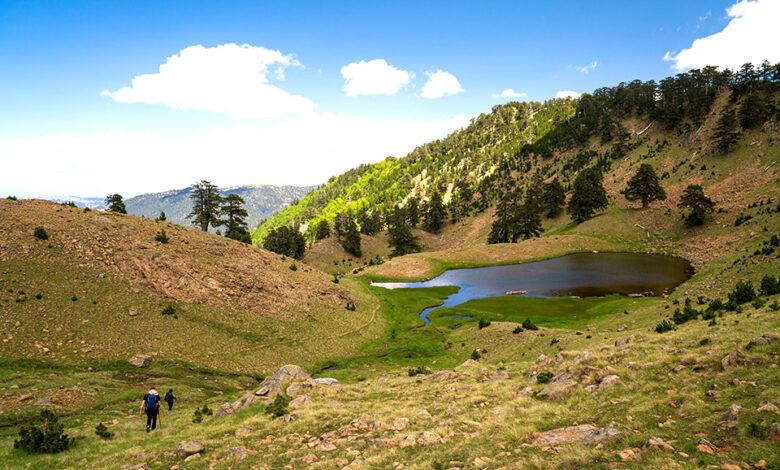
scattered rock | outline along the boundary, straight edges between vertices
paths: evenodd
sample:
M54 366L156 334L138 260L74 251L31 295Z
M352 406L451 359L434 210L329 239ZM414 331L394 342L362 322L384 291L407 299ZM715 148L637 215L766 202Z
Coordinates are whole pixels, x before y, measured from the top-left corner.
M700 439L697 443L697 447L696 447L699 452L705 453L711 455L715 455L719 451L718 447L705 439Z
M152 470L145 462L133 466L124 468L123 470Z
M770 412L779 413L780 415L780 409L775 405L767 401L762 401L757 409L757 411L762 412Z
M235 431L235 436L238 437L245 437L250 435L251 433L249 429L245 428L240 428Z
M509 379L509 374L505 371L501 371L495 374L486 381L487 383L491 383L499 381L501 381Z
M479 365L480 364L476 361L471 359L468 359L463 363L455 369L462 369L471 368Z
M214 414L215 419L216 418L221 418L226 417L231 415L235 412L231 403L224 403Z
M304 394L297 397L290 401L289 406L292 408L296 408L309 406L312 404L312 400L308 394Z
M333 444L329 442L326 442L322 443L317 446L317 450L324 452L331 452L337 449L337 447Z
M599 428L593 425L587 424L583 425L573 426L559 428L537 434L531 445L544 446L566 443L577 443L587 445L593 445L612 438L618 435L618 431L612 428Z
M152 356L148 355L137 355L130 358L128 362L132 365L139 368L144 368L148 366L152 361Z
M727 370L733 367L738 366L750 366L759 364L762 362L761 359L755 358L747 358L742 355L739 351L736 350L731 352L721 360L721 364L724 370Z
M428 446L437 444L443 441L437 433L430 431L423 431L417 438L418 445L424 446Z
M27 401L33 398L34 397L33 394L29 393L21 395L18 399L18 401L21 402Z
M399 442L399 447L402 448L410 447L416 445L416 437L412 434L411 434L404 436Z
M745 349L749 350L756 347L766 345L776 341L777 338L773 335L769 333L766 333L760 337L752 338L746 346Z
M317 462L318 458L315 454L311 453L309 453L302 457L301 460L302 462L307 463L312 463Z
M657 450L674 451L674 448L664 440L658 437L652 437L643 445L643 449L648 450Z
M176 453L181 456L187 456L200 453L204 451L205 447L201 443L189 441L182 441L177 445L176 449Z
M225 456L232 459L237 460L242 460L247 458L247 448L240 446L231 448L226 452Z
M195 460L200 459L201 455L200 453L196 453L189 456L184 459L184 462L190 462Z
M338 467L342 468L348 465L349 463L349 461L347 459L343 458L337 458L336 460L335 458L335 463Z
M457 377L457 374L451 371L444 370L438 371L429 376L426 380L433 381L437 381L435 382L449 380Z
M630 449L626 449L618 452L618 455L621 461L640 460L641 455L638 450Z
M130 307L128 312L129 316L137 316L138 314L138 309L134 307Z
M530 386L526 386L520 390L516 393L516 395L520 396L531 395L529 394L533 393L533 388Z
M549 358L545 355L541 354L537 359L534 364L534 366L538 366L537 367L549 364L551 362Z
M773 423L770 427L770 428L767 439L771 441L780 441L780 424L778 423Z
M407 418L397 418L393 420L393 422L390 428L396 431L400 431L404 430L408 427L409 423L409 419Z
M625 346L625 345L635 341L635 335L630 335L630 336L619 338L614 343L616 347L620 347Z
M557 381L549 384L537 396L554 400L560 400L566 397L576 388L578 384L576 381L570 379L568 380Z
M621 380L619 376L612 374L614 375L608 375L603 378L599 384L598 389L603 390L613 386L620 382Z
M725 415L723 416L722 421L731 422L735 422L738 418L738 414L742 407L736 404L732 404L729 408Z

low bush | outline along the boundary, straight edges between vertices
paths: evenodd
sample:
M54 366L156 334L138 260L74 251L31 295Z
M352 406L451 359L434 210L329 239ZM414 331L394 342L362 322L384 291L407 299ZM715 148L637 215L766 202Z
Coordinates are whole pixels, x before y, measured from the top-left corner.
M480 359L481 357L481 355L477 349L475 349L471 354L470 358L475 361Z
M164 229L161 229L155 236L154 238L157 242L164 243L168 243L169 239Z
M549 383L553 376L553 373L548 371L543 371L538 374L537 375L537 382L542 384Z
M780 281L772 275L767 274L762 278L759 290L762 295L768 296L780 293Z
M205 416L209 416L214 415L212 411L208 406L204 404L202 408L195 408L194 414L192 422L197 423L203 422L202 421Z
M285 415L289 413L288 405L291 400L291 398L287 396L280 393L276 396L274 400L271 404L267 406L265 412L275 418Z
M423 366L419 366L417 367L413 367L409 369L408 370L408 375L411 377L422 374L426 375L431 373L431 371Z
M64 426L58 422L57 416L50 410L42 410L38 418L22 426L19 433L20 439L14 442L14 448L20 449L30 453L58 453L69 449L74 443L74 439L67 436L64 432Z
M478 322L478 328L481 329L485 328L491 325L491 322L482 318L480 318Z
M296 263L292 263L289 267L290 270L293 271L297 271L298 267L297 267Z
M518 334L524 332L524 331L523 327L519 326L515 327L512 332L514 334Z
M168 304L162 311L161 314L164 315L174 315L176 312L175 308L172 304Z
M655 330L658 333L664 333L670 331L674 329L674 325L671 321L667 320L664 320L660 322L660 323L656 325Z
M95 434L102 439L106 440L110 440L114 437L114 433L110 432L106 426L102 423L100 423L96 426L95 430Z
M730 293L728 295L730 301L733 300L736 304L740 305L745 303L750 302L756 298L756 293L751 282L745 281L739 281L735 286L734 290Z
M522 327L527 330L536 330L540 329L529 319L531 318L527 318L522 322Z
M749 423L746 429L746 434L751 437L763 440L767 439L767 433L765 429L758 423L753 422Z
M49 237L45 229L41 226L37 227L35 227L34 232L33 234L35 238L42 240L47 240Z

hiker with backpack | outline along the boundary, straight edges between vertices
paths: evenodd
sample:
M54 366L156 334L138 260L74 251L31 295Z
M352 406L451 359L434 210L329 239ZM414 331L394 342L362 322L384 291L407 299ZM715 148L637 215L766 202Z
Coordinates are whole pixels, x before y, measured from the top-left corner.
M140 411L146 411L147 419L146 431L150 433L150 426L151 430L155 430L157 426L157 422L160 403L160 398L156 390L153 387L144 397Z
M169 411L171 411L174 403L174 401L176 398L173 393L173 389L169 389L164 398L164 399L167 403L169 407Z

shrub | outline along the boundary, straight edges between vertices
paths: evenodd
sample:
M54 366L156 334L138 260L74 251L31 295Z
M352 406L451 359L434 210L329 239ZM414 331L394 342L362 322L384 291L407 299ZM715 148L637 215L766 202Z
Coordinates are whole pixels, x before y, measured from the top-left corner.
M201 411L204 416L209 416L213 415L213 411L207 406L209 405L204 404L201 410Z
M717 311L725 309L725 305L721 299L713 299L713 300L709 302L708 309L708 310Z
M338 284L339 284L340 281L339 280L338 275L334 274L334 276L332 280L333 283Z
M491 322L482 318L480 318L478 322L478 328L481 329L485 328L491 325Z
M527 330L538 330L538 326L535 325L530 319L531 318L527 318L522 322L522 327Z
M739 304L734 300L730 299L725 303L724 308L726 311L737 312L737 313L741 312L741 308Z
M524 330L521 326L517 326L512 332L514 334L518 334L524 332Z
M169 239L166 234L164 229L162 229L155 235L154 239L158 242L162 243L166 243L170 240Z
M114 437L114 433L110 432L107 428L103 423L99 423L96 427L95 430L95 434L101 438L101 439L108 440L112 439Z
M71 301L76 302L74 301L78 301L78 297L77 296L73 296L71 299Z
M354 311L356 310L356 306L353 303L349 302L346 305L346 309L350 311Z
M676 309L672 317L673 322L679 325L691 320L698 318L699 312L691 306L691 302L689 298L686 298L684 307L681 312L681 309Z
M297 271L298 268L296 264L294 263L292 263L289 267L290 270L293 271Z
M754 423L749 423L746 429L746 434L750 437L752 437L763 440L767 438L767 434L764 428L760 424L753 422Z
M475 361L480 359L481 357L481 355L477 349L475 349L471 354L470 358Z
M549 383L553 376L553 373L548 371L542 371L544 372L540 372L537 376L537 382L542 384Z
M74 439L69 437L63 432L64 428L62 424L58 422L57 416L50 410L42 410L39 417L35 420L24 425L19 432L20 439L14 442L14 448L21 449L29 453L57 453L69 449L74 443Z
M6 199L16 201L17 199L17 197L12 195L8 195Z
M289 413L288 405L291 400L291 398L281 393L276 396L274 400L271 404L267 406L265 412L271 415L275 418L285 415Z
M49 237L45 229L41 226L37 227L35 227L34 232L33 234L35 238L42 240L47 240Z
M193 418L192 421L194 423L198 423L202 422L203 418L203 415L200 408L196 408L194 412Z
M430 370L422 366L417 366L419 367L413 367L408 370L408 376L413 377L417 375L422 374L426 375L431 373Z
M168 304L162 311L161 314L164 315L174 315L176 312L175 308L172 304Z
M755 299L756 293L751 283L746 281L739 281L732 292L728 294L729 299L734 301L739 305L749 302Z
M702 338L699 342L699 346L703 346L707 345L711 343L711 341L709 338L705 337L706 338Z
M668 320L662 320L657 326L656 324L655 331L658 333L664 333L670 331L674 328L674 324Z
M762 278L761 283L759 290L761 294L767 296L776 294L780 293L780 281L772 275L768 274Z
M762 298L758 297L757 298L753 300L751 304L755 309L759 309L765 305L766 304L766 300Z

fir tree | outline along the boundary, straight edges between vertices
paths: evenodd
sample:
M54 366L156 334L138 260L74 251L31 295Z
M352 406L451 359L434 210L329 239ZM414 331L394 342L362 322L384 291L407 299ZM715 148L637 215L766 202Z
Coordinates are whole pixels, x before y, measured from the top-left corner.
M563 210L565 203L565 191L562 185L557 178L550 183L545 184L542 199L542 204L546 217L551 218L557 217Z
M627 200L632 201L642 200L642 208L647 208L650 202L658 200L666 200L666 193L660 184L659 179L653 168L650 164L643 163L633 177L629 181L626 187L621 192Z
M426 206L425 217L423 223L423 227L426 231L437 234L442 227L446 217L446 213L440 192L438 190L434 190L430 200Z
M714 211L714 202L704 194L702 187L699 185L689 185L685 190L679 202L678 206L682 208L686 207L690 209L690 213L684 215L684 221L687 226L693 226L702 225L705 221L708 215Z
M206 180L202 180L193 185L192 193L190 197L193 201L193 208L187 218L192 219L191 224L199 228L203 231L208 231L209 226L217 227L222 223L218 218L222 202L222 198L219 193L217 186Z
M159 221L166 221L167 219L166 215L164 211L160 211L160 213L156 219L154 220Z
M412 227L416 227L420 221L419 200L414 196L410 196L407 200L404 209L406 213L406 219Z
M538 207L534 202L526 200L526 202L519 207L516 217L516 227L513 242L521 235L525 240L532 238L537 237L542 233L541 215Z
M327 220L324 218L317 222L313 228L314 240L319 241L327 238L331 235L330 225Z
M246 243L251 243L251 237L248 232L245 220L248 215L247 211L243 208L244 200L238 194L230 194L224 198L224 202L220 209L220 213L225 219L221 221L221 224L226 226L225 237Z
M270 230L263 244L263 248L270 251L287 256L299 259L303 256L305 249L305 240L302 234L297 230L288 226L282 226Z
M603 176L597 167L589 167L581 171L575 179L573 187L573 193L568 205L568 211L574 221L580 223L590 218L598 210L606 208L608 204L608 200L607 195L602 183Z
M737 127L736 113L733 107L729 107L723 111L719 119L713 136L715 145L718 150L724 153L728 154L729 152L739 139L739 133Z
M419 241L417 237L413 235L409 227L404 223L391 226L388 231L388 243L393 249L392 256L400 256L405 254L419 252L420 248Z
M108 211L117 213L126 214L126 208L121 195L119 194L112 194L106 197L105 201Z
M361 247L361 236L356 224L350 212L347 214L344 220L344 235L341 241L342 247L349 253L359 258L362 256Z

